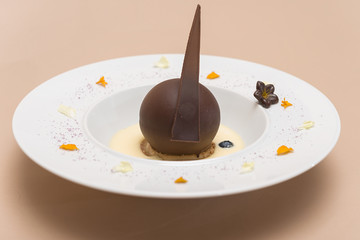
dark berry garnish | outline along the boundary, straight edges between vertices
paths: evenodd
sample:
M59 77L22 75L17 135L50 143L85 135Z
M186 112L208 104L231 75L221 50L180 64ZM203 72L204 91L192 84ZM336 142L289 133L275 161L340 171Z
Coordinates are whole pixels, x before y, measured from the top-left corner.
M218 144L221 148L230 148L234 146L234 144L230 141L226 140L221 142Z

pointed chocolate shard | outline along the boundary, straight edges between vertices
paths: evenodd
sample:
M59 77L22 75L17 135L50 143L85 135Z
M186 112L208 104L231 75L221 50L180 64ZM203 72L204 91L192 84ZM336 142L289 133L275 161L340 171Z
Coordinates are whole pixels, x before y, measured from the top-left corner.
M213 140L218 130L220 122L220 111L218 103L212 93L203 85L199 83L200 34L200 6L198 6L195 15L190 33L183 64L183 68L181 78L170 79L162 82L153 87L146 95L141 105L140 109L139 120L140 128L146 140L154 150L162 154L173 155L199 155L211 148Z
M196 10L189 37L185 54L180 82L176 111L172 128L172 141L199 142L200 140L200 120L199 97L199 75L200 41L200 5L198 5Z

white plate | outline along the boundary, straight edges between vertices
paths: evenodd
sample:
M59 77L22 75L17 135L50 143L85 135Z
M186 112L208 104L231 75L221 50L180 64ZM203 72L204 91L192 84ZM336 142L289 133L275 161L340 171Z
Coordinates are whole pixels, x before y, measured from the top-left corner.
M166 54L171 66L167 69L153 68L154 62L160 59L161 55L146 55L109 60L84 66L61 74L43 83L28 94L17 107L13 119L13 129L14 135L21 149L35 162L52 173L79 184L101 190L128 195L167 198L190 198L219 196L243 192L261 188L281 182L296 176L308 170L325 158L335 145L340 133L340 119L334 106L321 92L305 82L291 75L269 67L241 60L211 56L201 56L200 82L209 88L217 98L221 108L222 122L240 133L248 146L243 150L225 157L205 160L176 162L148 160L128 156L113 152L105 146L111 135L121 128L134 124L138 121L139 106L145 93L151 86L164 80L179 77L182 65L183 55L175 54ZM280 100L286 99L294 105L285 109L279 103L266 110L258 105L253 95L258 80L274 84ZM134 171L125 173L114 173L110 170L122 161L128 161L132 166ZM77 112L75 119L68 118L57 111L60 104L73 107ZM294 152L279 157L275 152L280 145L292 147ZM254 162L255 166L254 171L245 174L240 172L244 162ZM67 151L59 149L60 144L75 143L80 151ZM315 126L308 130L298 130L304 121L315 121ZM94 83L102 76L109 83L105 88ZM221 77L210 81L205 77L213 70ZM174 180L181 176L189 181L185 184L175 184Z

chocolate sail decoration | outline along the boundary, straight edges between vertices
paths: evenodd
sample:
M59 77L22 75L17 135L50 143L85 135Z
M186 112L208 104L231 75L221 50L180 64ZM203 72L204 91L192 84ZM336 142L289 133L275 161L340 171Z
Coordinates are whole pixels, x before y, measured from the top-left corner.
M180 82L179 91L177 100L176 111L172 128L172 134L171 141L200 142L200 120L199 97L199 75L200 41L200 5L198 5L195 14L190 33L185 54Z
M219 106L213 94L203 85L199 83L200 34L200 7L198 4L190 32L184 59L181 77L163 81L156 85L147 93L142 102L139 113L139 123L141 131L145 139L156 152L168 155L191 155L195 154L198 156L211 149L212 142L218 130L220 122L220 111Z

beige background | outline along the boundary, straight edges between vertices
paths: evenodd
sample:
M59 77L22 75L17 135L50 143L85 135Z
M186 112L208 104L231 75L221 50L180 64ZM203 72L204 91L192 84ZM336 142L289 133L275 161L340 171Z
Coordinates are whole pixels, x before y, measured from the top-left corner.
M360 86L360 2L356 0L276 0L172 1L168 0L136 1L91 1L1 0L0 5L0 52L1 104L0 145L0 239L277 239L360 239L360 162L358 154ZM197 1L202 4L202 53L244 59L268 65L290 73L303 79L319 89L329 97L338 110L342 121L342 133L337 145L327 158L313 169L289 181L261 190L225 197L189 200L169 200L138 198L105 193L77 185L53 175L32 162L18 147L12 135L11 122L13 113L17 105L29 91L53 76L82 65L106 59L135 55L157 53L183 53Z

